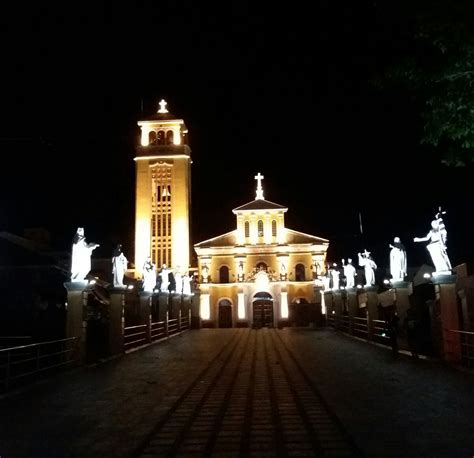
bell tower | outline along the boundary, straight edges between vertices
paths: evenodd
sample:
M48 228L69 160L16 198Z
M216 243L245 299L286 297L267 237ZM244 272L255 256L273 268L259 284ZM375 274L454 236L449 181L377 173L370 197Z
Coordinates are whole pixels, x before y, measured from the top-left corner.
M135 229L135 256L136 274L140 275L146 259L149 255L158 268L165 264L172 268L189 269L189 222L190 218L191 150L187 143L187 130L183 120L179 119L168 111L165 100L160 100L158 112L151 116L138 122L141 132L141 144L136 149L136 206Z

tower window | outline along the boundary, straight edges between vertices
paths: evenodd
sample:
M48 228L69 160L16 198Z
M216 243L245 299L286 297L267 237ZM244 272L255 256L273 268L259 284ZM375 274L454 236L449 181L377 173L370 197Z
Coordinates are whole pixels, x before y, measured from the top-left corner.
M166 132L166 145L169 145L173 144L174 135L173 131L170 130Z
M157 136L155 131L151 131L148 136L149 138L149 144L152 145L156 144L157 140Z
M276 220L272 220L272 236L275 237L277 236L277 224Z
M264 235L264 229L263 222L262 220L258 220L258 235L259 237L263 237Z
M244 228L245 232L245 236L247 239L250 235L249 222L247 221L245 221Z
M162 130L158 132L157 137L157 144L162 145L166 144L165 143L165 134Z

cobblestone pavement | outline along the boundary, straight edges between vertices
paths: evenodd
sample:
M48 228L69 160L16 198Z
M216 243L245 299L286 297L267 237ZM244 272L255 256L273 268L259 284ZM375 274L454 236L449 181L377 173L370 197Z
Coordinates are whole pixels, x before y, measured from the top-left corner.
M75 370L41 382L0 399L0 458L21 457L75 457L255 456L471 457L474 453L474 375L454 369L435 361L414 360L404 355L394 361L388 349L373 346L327 330L299 329L202 329L188 332L102 365Z

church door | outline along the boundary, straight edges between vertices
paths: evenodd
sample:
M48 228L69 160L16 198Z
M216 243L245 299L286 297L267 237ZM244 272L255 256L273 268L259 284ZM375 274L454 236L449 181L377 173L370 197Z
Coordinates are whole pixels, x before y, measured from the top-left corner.
M268 300L256 300L253 304L253 323L254 327L273 327L273 302Z
M219 302L218 317L218 323L219 328L231 328L232 326L232 308L231 303L227 300L223 300Z

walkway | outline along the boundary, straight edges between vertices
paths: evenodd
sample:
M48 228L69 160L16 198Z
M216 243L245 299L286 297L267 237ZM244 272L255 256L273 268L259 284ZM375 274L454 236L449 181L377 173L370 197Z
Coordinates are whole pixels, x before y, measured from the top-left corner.
M0 457L5 458L15 457L54 458L201 456L363 456L372 457L471 457L474 453L474 375L452 369L437 362L414 360L402 354L398 360L392 360L390 351L326 330L294 329L275 330L223 329L205 329L186 333L100 366L78 369L41 383L0 400Z

